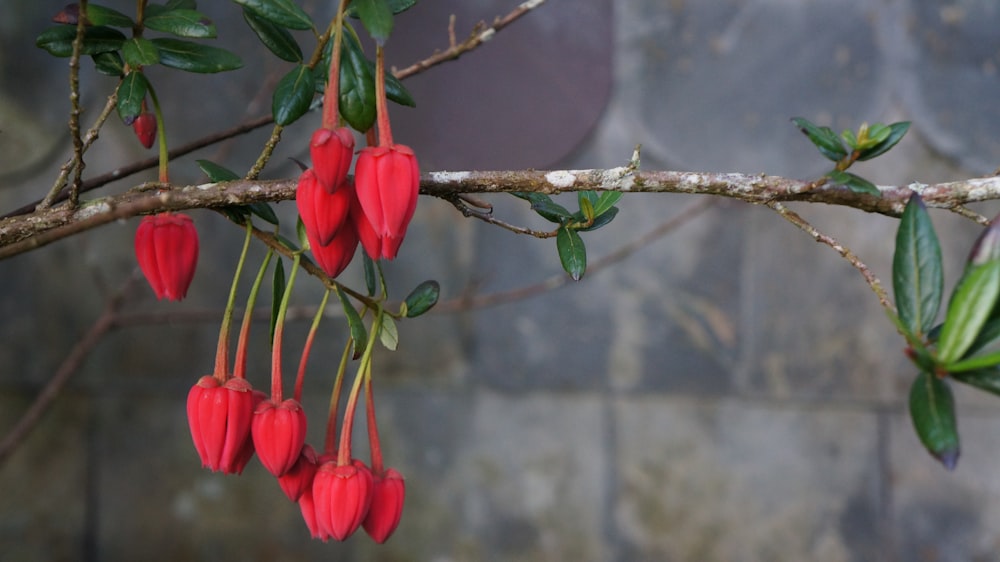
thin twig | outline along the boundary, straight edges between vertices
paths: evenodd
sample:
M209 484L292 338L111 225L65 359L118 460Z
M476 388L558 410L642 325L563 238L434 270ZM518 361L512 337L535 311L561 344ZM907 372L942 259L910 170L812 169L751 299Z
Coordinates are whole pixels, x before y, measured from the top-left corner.
M880 281L865 263L860 260L850 249L836 241L834 238L822 233L802 217L779 202L771 202L766 205L791 223L811 236L817 241L830 247L837 252L854 267L864 278L866 282L874 293L885 310L891 313L895 313L895 308L889 299L888 295Z
M73 43L69 66L70 98L71 108L69 122L69 126L73 147L74 172L69 191L69 206L74 209L77 205L82 181L82 173L85 165L80 127L80 120L79 63L85 31L87 0L80 0L79 5L80 14L77 24L77 28Z
M476 218L487 223L507 230L518 234L527 235L541 239L552 238L558 235L558 229L551 231L540 231L514 225L492 216L492 209L484 210L480 210L472 207L466 200L466 198L460 195L456 195L444 198L449 202L460 212L466 217Z
M115 321L127 294L138 276L132 275L106 303L103 312L87 332L75 345L29 407L0 443L0 466L4 462L37 424L73 374L77 373L88 355L109 331L115 327Z

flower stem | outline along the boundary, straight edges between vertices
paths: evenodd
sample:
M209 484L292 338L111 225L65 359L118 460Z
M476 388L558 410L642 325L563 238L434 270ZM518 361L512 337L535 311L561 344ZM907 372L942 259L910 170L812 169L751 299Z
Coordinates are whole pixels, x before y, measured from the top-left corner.
M284 322L289 302L301 260L301 253L296 253L293 259L292 270L284 292L275 323L272 347L272 368L271 391L271 399L276 405L281 403L283 399L282 388L281 355Z
M234 370L234 376L237 378L245 378L246 372L246 356L251 322L257 296L265 273L274 254L273 249L269 249L262 263L250 292L244 314L241 328L238 340Z
M370 368L371 357L375 341L378 337L382 321L381 303L376 311L369 337L349 396L341 431L341 438L339 446L337 464L342 467L351 463L351 438L353 427L353 423L362 382L365 377L365 371Z
M334 43L332 49L327 87L324 94L324 100L322 114L322 127L332 130L337 127L339 112L339 80L344 20L344 14L348 0L340 0L337 11L334 24L335 30Z
M377 425L375 411L371 378L371 366L369 362L368 368L366 369L364 385L365 385L367 422L371 460L371 466L373 474L377 476L381 476L384 470L383 462Z
M301 396L304 380L305 370L318 327L323 316L328 300L330 293L330 289L326 289L322 300L318 308L306 339L300 361L295 383L293 397L296 401L301 402Z
M343 376L346 371L346 366L353 344L352 338L348 338L338 369L333 388L330 401L324 447L324 454L328 455L332 455L336 448L336 421L339 407L339 403L343 382Z
M385 85L384 48L380 45L376 49L376 105L379 140L379 146L392 146L393 142L388 112Z
M253 232L252 223L247 219L246 226L247 232L244 243L233 279L220 331L214 370L214 376L223 384L228 377L228 347L229 334L237 288Z
M154 110L157 126L157 135L159 155L159 175L158 180L162 183L169 183L168 170L169 154L162 111L152 84L148 84L147 90L153 103Z

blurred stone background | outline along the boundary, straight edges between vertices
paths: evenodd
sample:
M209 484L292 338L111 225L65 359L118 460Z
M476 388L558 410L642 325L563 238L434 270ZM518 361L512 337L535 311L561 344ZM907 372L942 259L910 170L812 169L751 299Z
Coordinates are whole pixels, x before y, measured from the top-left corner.
M402 524L387 545L375 546L362 534L340 544L311 541L297 511L255 460L238 479L202 471L190 441L183 405L188 388L212 366L217 331L242 232L211 212L194 212L204 252L189 298L180 305L157 303L145 285L136 285L128 310L169 315L168 323L116 329L97 347L34 432L0 469L0 560L345 560L1000 561L1000 404L990 397L956 387L964 454L953 474L927 456L913 433L904 402L914 372L901 355L902 342L854 268L766 209L721 200L707 213L614 266L589 273L581 283L501 306L436 314L400 324L400 350L376 355L376 391L386 460L407 477L408 497ZM858 169L876 183L934 182L988 174L999 164L1000 6L991 1L588 0L551 0L473 53L407 81L419 107L391 109L398 141L415 146L424 169L583 168L621 166L641 142L644 168L758 172L805 178L821 175L827 165L787 120L801 115L840 130L867 121L913 120L910 134L888 155ZM115 224L0 263L0 428L10 429L133 266L131 222ZM42 196L66 157L66 65L33 46L61 2L0 1L0 208L11 209ZM385 268L397 297L426 277L441 281L444 300L514 289L560 274L554 243L517 236L459 216L448 204L424 198L400 259ZM164 104L171 143L182 143L268 111L273 85L289 67L258 46L233 3L203 1L201 8L219 24L220 44L244 53L245 69L213 77L148 70ZM392 65L405 66L447 45L448 16L455 13L457 34L514 8L514 0L422 2L400 18L388 51ZM847 245L888 282L896 220L845 209L805 205L795 210ZM592 262L676 216L698 199L674 194L625 196L618 220L586 238ZM310 363L305 402L316 444L345 330L333 305ZM269 131L263 129L171 163L173 181L203 181L193 159L205 157L242 172L251 164ZM87 178L148 154L113 117L88 159ZM291 177L320 116L312 115L287 129L265 177ZM977 228L965 219L935 211L951 285ZM82 80L88 125L114 83L85 62ZM257 324L249 377L263 388L269 374L264 324ZM520 200L495 196L496 213L512 222L543 227ZM293 373L308 322L289 327L284 362ZM303 306L319 302L319 284L303 277L294 301ZM104 189L114 194L154 176L152 170ZM330 16L329 2L305 1L318 21ZM110 0L105 4L131 13L133 2ZM344 279L358 287L361 275L353 266ZM294 205L277 206L290 224ZM992 216L997 204L975 209Z

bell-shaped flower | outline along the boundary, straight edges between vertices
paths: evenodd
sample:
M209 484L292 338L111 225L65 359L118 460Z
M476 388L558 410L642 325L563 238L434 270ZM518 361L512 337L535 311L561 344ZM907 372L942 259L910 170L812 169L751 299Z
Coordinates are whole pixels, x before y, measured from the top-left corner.
M132 127L135 134L138 139L143 146L148 149L152 147L156 137L157 131L157 122L154 114L149 112L144 112L137 116L132 123Z
M355 170L355 186L358 200L374 231L381 239L381 257L388 259L395 258L415 210L419 193L419 169L416 156L408 146L396 144L387 146L367 147L360 152Z
M354 464L339 466L332 460L320 465L313 481L312 496L315 508L316 523L319 530L339 541L346 540L361 524L367 514L371 501L373 480L370 472L364 465L358 466Z
M279 477L289 471L298 461L305 441L307 426L306 416L299 402L293 399L287 399L276 405L272 400L268 399L260 402L255 408L251 424L251 434L256 453L261 462L272 475Z
M203 376L190 390L187 400L187 414L193 442L204 467L228 474L239 474L247 462L246 447L250 437L251 418L253 414L255 398L249 383L243 378L232 378L221 384L214 376Z
M400 473L393 468L385 469L384 474L373 476L372 500L367 514L362 524L369 536L377 543L382 544L390 537L397 527L401 518L405 496L405 481Z
M296 204L307 233L323 245L328 244L346 222L354 194L353 188L349 188L350 184L346 182L332 194L323 188L314 169L307 169L300 175L296 191Z
M184 214L166 212L154 215L144 216L137 230L134 242L137 260L142 271L158 299L180 300L184 297L193 278L198 259L199 247L197 232L190 217Z
M279 485L291 501L297 501L307 490L311 490L313 480L318 466L317 457L312 446L305 444L302 449L296 462L287 472L278 477Z
M346 126L333 129L325 128L318 129L313 133L310 143L310 154L317 178L324 189L329 193L334 193L344 181L348 173L351 164L355 144L353 133Z

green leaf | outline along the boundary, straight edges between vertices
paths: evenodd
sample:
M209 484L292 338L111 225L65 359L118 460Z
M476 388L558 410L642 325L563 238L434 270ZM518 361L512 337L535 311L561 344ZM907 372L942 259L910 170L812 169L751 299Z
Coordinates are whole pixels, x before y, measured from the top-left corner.
M966 358L979 353L984 350L1000 349L1000 319L994 314L993 313L983 326L974 342L970 346L963 357ZM994 308L994 313L996 312L996 308Z
M193 10L197 8L197 4L196 0L168 0L165 5L165 8L169 10L186 9Z
M387 349L394 352L398 346L398 332L393 318L383 311L381 326L379 332L380 343Z
M81 54L90 55L119 50L126 38L120 31L106 26L85 27L83 42L81 46ZM36 39L36 45L57 57L68 57L72 55L73 45L77 29L75 25L58 25L43 31Z
M597 201L594 205L595 212L597 216L601 216L616 205L618 201L622 198L623 193L619 191L605 191L600 194Z
M160 63L169 67L191 72L204 73L214 73L232 70L242 67L243 63L236 55L224 49L204 45L181 39L167 38L155 38L151 40L160 51Z
M296 227L296 232L299 243L303 248L308 249L310 248L310 245L304 223L300 215L297 220Z
M265 19L244 6L243 11L244 18L250 28L270 51L280 58L290 62L303 62L303 56L300 46L292 35L284 28Z
M114 9L98 5L88 3L87 8L87 22L93 26L107 26L127 28L131 28L135 25L133 20L125 14Z
M350 330L352 339L354 343L353 348L353 359L357 359L362 355L367 343L367 331L357 310L353 307L339 284L336 287L337 294L343 306Z
M992 351L994 352L973 356L945 366L945 370L952 373L982 369L1000 365L1000 351Z
M977 338L995 303L1000 292L1000 260L993 260L981 265L968 267L965 273L958 283L952 295L937 345L937 356L940 363L944 365L954 363L963 356Z
M419 316L425 313L438 302L440 291L440 286L438 282L433 280L429 280L421 283L407 296L403 304L401 314L407 317L411 318Z
M951 377L955 380L959 382L996 395L1000 396L1000 367L987 368L963 372L959 372L951 373Z
M126 125L130 125L141 112L141 105L146 96L149 83L141 71L133 71L128 73L119 85L117 92L117 110L120 117Z
M234 172L220 165L205 159L200 159L195 161L199 167L212 182L222 182L238 180L240 176Z
M274 333L280 309L281 304L286 288L286 283L283 260L279 257L276 261L272 282L272 301L270 321L270 340L273 344Z
M140 37L135 37L126 41L122 47L122 54L126 63L135 70L139 67L153 65L158 63L160 59L158 50L150 40Z
M862 151L858 158L859 161L866 161L881 155L888 151L893 147L901 140L908 130L911 123L907 121L894 123L888 126L890 131L883 141L872 147Z
M258 202L240 206L234 206L226 207L225 210L233 213L242 218L235 222L245 222L248 213L258 216L263 220L274 225L279 225L279 219L270 205L265 202ZM211 182L222 182L238 180L240 176L234 172L222 166L208 160L200 159L196 161L199 167L208 177Z
M387 0L387 4L389 5L392 14L398 14L408 9L416 4L417 0ZM355 2L352 2L345 12L346 15L357 18L358 16L355 6Z
M181 37L198 38L216 38L216 28L212 21L203 14L193 9L175 9L146 17L143 23L147 28Z
M283 125L288 125L297 120L308 111L311 102L315 93L315 84L313 75L310 69L304 65L298 65L283 77L279 82L273 95L272 110L276 124Z
M416 107L416 102L410 93L400 81L387 69L385 72L385 81L386 95L387 99L403 106L412 107ZM368 61L373 77L375 73L375 66L372 61Z
M891 128L881 123L875 123L868 128L868 139L872 144L874 146L885 141L889 137L892 132Z
M537 199L531 203L531 209L543 218L551 222L559 224L563 223L573 218L573 214L569 212L566 208L554 202L545 195L545 199Z
M584 244L578 233L574 230L562 226L558 231L556 239L559 256L563 268L575 281L579 281L585 273L586 265L586 252Z
M937 459L949 470L953 470L957 464L960 452L960 446L952 392L946 382L931 374L922 371L914 381L910 392L909 405L912 422L919 438L929 453Z
M344 33L343 38L340 73L340 84L339 105L340 113L352 128L359 131L366 131L372 127L375 122L376 116L375 88L374 73L363 53L360 46L350 33Z
M594 206L594 204L591 199L585 196L581 196L578 198L579 202L580 210L586 222L592 223L596 217Z
M809 139L825 157L835 162L847 156L847 152L838 136L828 127L819 127L808 120L800 117L792 118L793 122Z
M381 44L388 39L393 27L393 14L391 8L386 0L352 0L352 6L360 18L365 28L377 44Z
M92 56L96 69L103 74L115 77L122 77L124 74L124 62L121 56L118 52L113 51L96 54Z
M836 170L832 170L825 175L830 178L835 185L842 185L848 187L852 192L859 193L866 193L878 197L882 196L880 190L872 183L852 173Z
M247 206L251 213L257 216L263 220L273 225L278 226L280 223L279 219L271 206L266 202L261 201L261 202L250 203Z
M306 30L315 28L311 19L293 0L235 0L235 2L253 11L264 19L283 27L291 29Z
M278 241L286 248L293 252L297 252L301 249L296 243L290 240L286 237L280 233L276 233L275 236ZM307 245L304 249L308 249Z
M919 338L933 327L943 298L943 286L944 280L940 245L928 213L919 195L913 192L901 217L897 232L893 262L893 288L900 321L907 330Z
M612 207L603 213L597 216L594 221L590 226L576 229L579 232L587 232L599 229L612 221L617 215L620 210L616 207Z
M376 289L376 270L374 262L366 252L362 252L364 276L366 285L367 292L369 296L374 296Z

